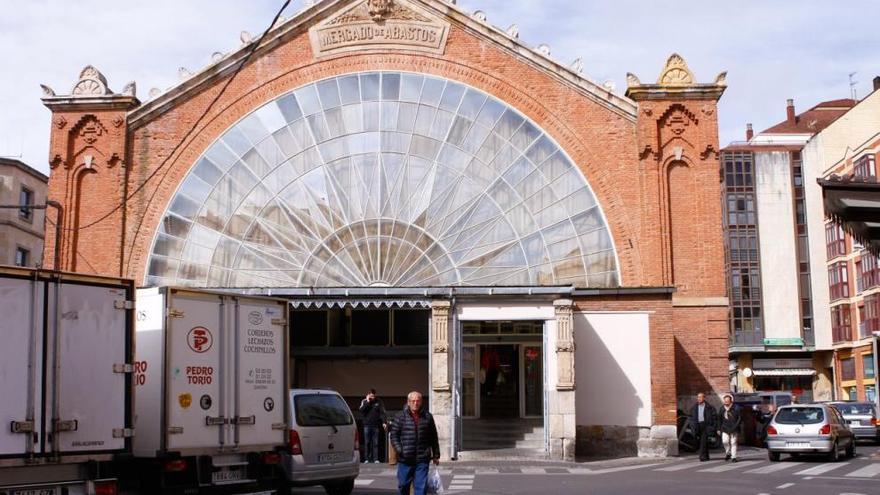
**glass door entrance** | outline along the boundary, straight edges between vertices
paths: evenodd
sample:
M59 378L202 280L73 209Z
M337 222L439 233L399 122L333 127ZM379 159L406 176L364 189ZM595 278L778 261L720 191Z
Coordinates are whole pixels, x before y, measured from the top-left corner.
M462 416L466 418L504 418L541 417L543 413L543 359L541 344L520 344L465 344L462 348L462 379L461 384Z
M519 390L519 358L518 345L480 344L480 418L515 418L520 417Z

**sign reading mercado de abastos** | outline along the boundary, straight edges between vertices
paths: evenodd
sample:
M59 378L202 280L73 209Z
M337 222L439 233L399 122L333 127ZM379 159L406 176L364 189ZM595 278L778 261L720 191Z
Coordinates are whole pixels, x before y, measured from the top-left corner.
M384 48L400 46L410 49L442 54L445 46L449 24L411 4L405 5L398 1L390 0L368 0L363 2L356 3L336 15L325 20L310 30L310 37L315 55L318 56L367 47Z

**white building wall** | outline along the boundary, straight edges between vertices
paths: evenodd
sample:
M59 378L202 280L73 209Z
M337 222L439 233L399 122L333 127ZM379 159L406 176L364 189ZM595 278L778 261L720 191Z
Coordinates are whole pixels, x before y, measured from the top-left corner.
M830 311L830 301L827 272L827 263L822 190L816 181L830 173L833 166L852 152L851 146L858 146L874 136L880 128L880 91L875 91L856 106L811 139L802 152L807 213L815 336L817 349L832 349Z
M761 276L764 334L768 338L801 338L796 240L790 152L770 152L757 152L755 156L756 194L760 248Z
M813 322L816 350L830 350L832 346L830 308L830 298L828 282L826 245L824 220L825 218L822 191L816 180L822 176L824 156L821 144L822 138L820 133L805 146L802 153L805 201L807 220L813 314Z
M577 386L575 399L577 425L629 426L652 427L651 367L648 312L575 312L574 317L574 336L576 345L575 364Z

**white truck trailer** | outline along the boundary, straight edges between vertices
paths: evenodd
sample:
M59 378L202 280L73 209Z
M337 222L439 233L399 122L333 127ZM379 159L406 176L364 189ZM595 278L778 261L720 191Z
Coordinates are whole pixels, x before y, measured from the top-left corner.
M113 460L130 454L133 429L132 376L133 285L132 281L11 267L0 267L0 495L114 495L118 492Z
M287 340L288 305L285 300L242 296L184 288L151 288L137 290L136 319L136 356L135 369L136 413L133 472L127 475L140 478L143 493L203 492L272 493L281 475L279 450L287 446L288 345Z

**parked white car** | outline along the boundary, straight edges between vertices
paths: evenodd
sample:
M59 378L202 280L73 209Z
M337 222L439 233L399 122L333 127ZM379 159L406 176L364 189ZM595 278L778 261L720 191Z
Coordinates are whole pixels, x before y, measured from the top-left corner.
M782 453L787 453L796 456L800 454L825 453L832 462L838 460L842 449L848 457L855 457L855 437L838 410L830 404L793 404L778 408L767 429L767 446L770 461L779 461Z
M289 395L290 425L288 450L282 454L282 466L289 487L322 485L329 495L348 495L353 491L355 478L359 475L359 440L357 426L350 409L342 397L336 391L312 389L293 389Z

